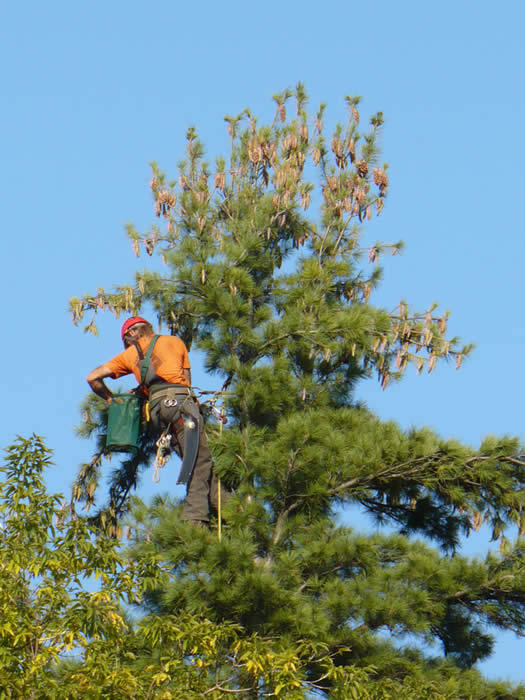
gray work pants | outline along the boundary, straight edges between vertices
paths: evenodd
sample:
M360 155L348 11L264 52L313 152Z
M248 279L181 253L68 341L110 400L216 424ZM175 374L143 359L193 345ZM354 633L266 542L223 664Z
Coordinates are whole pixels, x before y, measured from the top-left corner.
M199 416L199 425L200 431L199 447L192 475L187 485L187 492L182 512L181 519L186 520L209 522L210 508L216 511L218 507L218 495L219 481L214 472L212 459L205 431L202 416ZM151 409L151 420L158 435L171 423L172 446L180 457L183 458L184 442L184 428L179 410L165 410L162 400ZM231 494L221 483L221 506L225 505ZM195 401L190 396L185 401ZM184 393L180 398L181 404L184 397Z

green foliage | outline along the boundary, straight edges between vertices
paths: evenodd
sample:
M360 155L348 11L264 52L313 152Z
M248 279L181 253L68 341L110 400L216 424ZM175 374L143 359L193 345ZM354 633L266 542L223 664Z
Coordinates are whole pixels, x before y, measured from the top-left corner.
M219 543L214 533L189 530L170 503L160 500L150 508L135 507L135 556L160 556L176 573L169 583L147 596L148 606L158 614L187 610L215 621L236 620L243 628L264 638L275 636L293 646L300 640L310 639L326 645L341 663L374 670L373 688L387 688L395 678L399 681L398 691L426 683L444 693L427 697L499 697L494 690L498 684L487 684L476 672L461 672L491 652L491 637L486 633L487 622L504 628L523 629L524 579L523 552L518 546L508 558L489 556L482 562L458 556L447 558L420 542L409 542L405 536L360 535L349 528L333 526L328 517L295 516L292 528L276 522L272 529L271 518L257 505L255 497L236 518L231 512L223 539ZM392 639L419 638L422 642L441 641L449 661L428 660L414 650L383 639L388 631ZM316 664L310 665L309 674L317 673ZM450 678L444 685L443 674Z
M47 495L43 479L43 471L51 465L51 455L40 438L34 436L28 440L20 438L8 449L5 464L1 467L0 500L1 527L0 598L0 685L6 697L54 697L58 696L59 680L52 671L60 660L98 643L103 644L119 638L126 627L118 602L121 597L135 594L129 586L128 573L122 568L115 541L96 533L82 518L72 517L61 495ZM90 593L84 587L92 579L99 579L98 591Z
M40 438L19 439L8 448L5 464L0 467L1 546L0 551L0 698L79 698L108 699L129 698L178 698L221 697L228 691L250 697L256 690L281 697L300 698L320 682L308 676L308 668L314 663L322 679L330 679L336 690L334 697L342 697L343 688L359 690L369 677L366 669L345 668L334 663L335 654L324 644L306 640L293 645L274 637L265 639L253 633L246 635L238 624L214 622L201 615L183 613L175 615L146 614L133 621L124 605L140 605L145 593L167 585L171 576L158 555L146 553L132 560L124 555L118 540L106 536L64 506L62 495L48 495L44 485L44 470L51 465L51 454Z
M507 539L510 528L525 532L522 446L513 438L489 438L477 449L445 440L425 428L403 431L395 424L382 422L358 403L358 383L374 376L384 389L410 366L432 372L438 361L454 359L457 369L472 347L447 336L448 312L439 312L436 303L416 312L403 299L388 310L373 305L373 292L382 279L381 255L400 252L402 243L368 243L365 224L384 209L389 183L386 165L380 165L378 143L384 117L378 112L363 129L356 97L346 97L346 117L328 137L324 131L325 106L309 117L304 86L273 96L277 107L274 122L260 126L249 110L226 119L232 150L210 167L195 129L188 129L185 157L173 182L153 163L152 191L158 223L144 234L127 227L134 250L154 257L153 269L138 273L135 283L70 301L74 321L94 332L97 312L136 313L149 306L168 330L203 352L206 368L223 383L217 396L230 420L226 429L208 428L217 472L236 492L223 514L226 520L222 541L180 522L177 505L161 499L149 509L137 506L128 521L134 533L133 557L161 559L171 574L168 581L146 593L145 608L163 620L179 614L203 616L215 625L239 625L239 639L278 640L286 650L321 644L335 669L358 673L359 697L520 697L522 690L485 682L471 667L491 653L494 628L524 633L523 543ZM151 444L146 437L140 454L115 468L108 503L93 519L118 533L118 516L126 511L129 493L151 457ZM501 552L473 562L457 554L460 538L488 523ZM302 659L300 683L311 682L322 694L337 697L339 680L309 655ZM363 534L337 524L337 513L352 508L368 513L394 534ZM99 445L93 462L81 467L73 499L93 504L103 448ZM104 436L104 417L92 401L83 433ZM434 659L412 649L411 643L438 645L445 658ZM260 696L273 678L267 665L258 680Z

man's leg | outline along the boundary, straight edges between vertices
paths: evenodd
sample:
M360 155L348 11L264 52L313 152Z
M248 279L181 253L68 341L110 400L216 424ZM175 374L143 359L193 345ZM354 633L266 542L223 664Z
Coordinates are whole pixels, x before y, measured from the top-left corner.
M213 468L212 459L204 429L201 429L200 434L199 448L192 476L187 486L187 493L181 517L184 520L209 522L209 507L210 483L212 478ZM176 431L179 444L184 445L184 430L182 426L177 425Z

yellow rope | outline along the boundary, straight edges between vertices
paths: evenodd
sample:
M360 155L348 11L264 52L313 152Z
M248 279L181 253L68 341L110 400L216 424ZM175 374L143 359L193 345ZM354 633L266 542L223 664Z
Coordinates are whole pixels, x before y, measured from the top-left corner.
M221 541L221 534L222 536L221 529L221 481L219 476L217 480L218 484L218 522L217 526L218 534L218 540Z
M218 541L221 541L222 535L222 528L221 505L221 481L220 476L217 479L217 487L218 491L217 496L217 506L218 516L217 527ZM223 424L222 419L219 423L219 434L221 438L222 436ZM225 409L221 408L221 418Z

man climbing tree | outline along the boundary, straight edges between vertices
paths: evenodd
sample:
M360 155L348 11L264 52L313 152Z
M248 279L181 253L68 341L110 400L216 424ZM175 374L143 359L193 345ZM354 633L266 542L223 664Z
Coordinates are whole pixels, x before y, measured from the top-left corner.
M226 119L232 147L227 157L208 164L195 129L188 129L186 158L172 181L154 164L151 186L158 223L142 235L129 226L133 249L158 258L158 268L138 273L135 283L70 302L76 324L88 313L137 314L148 304L165 327L203 353L205 369L229 386L223 402L229 418L227 430L208 433L217 473L236 490L229 503L227 536L217 543L207 531L190 538L177 504L168 500L134 509L130 517L138 557L146 553L165 562L172 573L169 582L150 599L151 609L169 615L196 610L214 621L230 621L240 625L246 638L257 633L290 651L315 640L338 667L367 669L374 678L360 697L498 697L471 667L491 653L494 628L525 634L525 571L522 540L510 541L509 531L525 532L525 463L518 439L490 437L477 449L442 438L424 427L407 431L370 413L359 400L359 382L375 377L385 389L412 365L417 372L432 372L439 361L452 359L458 369L471 348L446 335L448 315L432 305L417 313L402 299L386 309L373 305L373 293L383 274L378 262L385 253L397 254L402 243L385 244L366 240L366 223L383 210L389 186L388 167L379 160L378 137L384 121L380 112L363 128L356 98L346 97L346 119L325 137L324 106L309 117L304 87L275 95L277 110L272 122L260 125L250 111ZM80 468L73 499L92 505L99 485L106 407L95 397L86 405L83 435L100 437L95 457ZM126 460L114 470L108 511L118 519L139 472L152 456L145 442L134 461ZM501 548L479 562L460 556L461 538L485 524ZM324 677L320 664L308 660L302 677L330 697L332 681ZM234 687L252 687L252 697L274 687L270 672L256 688L240 670ZM443 658L430 657L414 646L417 641L442 651ZM371 517L389 532L366 532ZM226 664L217 669L219 679L238 672ZM359 532L348 526L348 513L358 514ZM87 330L95 329L95 318L88 319ZM422 690L430 684L437 689L435 694Z
M184 460L178 482L188 484L186 498L181 518L202 526L209 521L209 505L216 509L218 501L218 488L222 490L222 503L226 502L229 494L220 484L215 476L202 418L194 398L191 393L191 372L187 348L181 339L171 336L155 336L151 323L140 317L132 317L125 321L120 332L125 350L106 363L96 368L88 375L87 380L94 392L110 404L114 397L103 380L109 377L114 379L133 373L139 383L138 391L148 397L147 408L148 419L156 436L160 436L158 443L159 451L173 447Z

